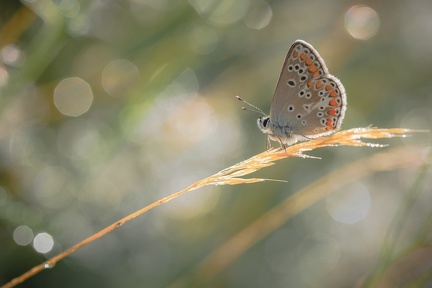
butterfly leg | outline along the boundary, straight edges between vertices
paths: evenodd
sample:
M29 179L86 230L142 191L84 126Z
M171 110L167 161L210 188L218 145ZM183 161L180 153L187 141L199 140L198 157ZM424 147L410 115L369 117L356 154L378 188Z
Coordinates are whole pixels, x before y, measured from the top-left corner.
M270 139L268 136L266 139L266 150L268 150L272 148Z
M281 141L280 142L281 147L280 148L286 151L287 146Z
M279 137L277 137L280 145L281 147L280 148L285 150L285 152L287 147Z

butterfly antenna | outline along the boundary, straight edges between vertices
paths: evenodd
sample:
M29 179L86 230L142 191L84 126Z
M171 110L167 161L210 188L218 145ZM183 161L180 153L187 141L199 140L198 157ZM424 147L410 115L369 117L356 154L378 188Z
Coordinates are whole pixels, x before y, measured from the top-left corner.
M259 113L265 116L267 116L268 115L264 113L261 109L250 103L238 96L236 96L236 98L249 106L253 108L253 109L248 108L246 107L242 107L243 110L245 110Z

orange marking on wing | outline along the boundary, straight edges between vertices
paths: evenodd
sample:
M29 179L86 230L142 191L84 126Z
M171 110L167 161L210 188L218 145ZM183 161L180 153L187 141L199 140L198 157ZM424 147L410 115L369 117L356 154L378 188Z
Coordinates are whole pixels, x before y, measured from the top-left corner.
M307 58L306 54L302 53L300 56L301 61L302 60L305 60L306 56Z
M318 71L320 70L316 71L313 75L314 78L319 78L317 77L321 76L320 72Z
M339 95L334 91L336 90L332 90L330 93L331 98L332 97L335 97Z
M336 110L334 109L330 109L332 110L329 110L328 109L327 114L332 116L336 116Z
M316 87L317 89L321 89L319 88L323 87L324 84L320 81L317 81L316 84L315 88Z
M328 131L335 129L331 126L327 126L326 129Z
M315 81L309 81L307 85L308 87L312 87L314 82Z
M326 127L331 127L333 130L333 125L334 123L332 118L328 118L327 121L326 125L328 126Z
M333 87L330 85L326 85L325 89L328 91L333 90Z
M310 66L312 63L313 62L312 59L308 58L306 58L305 62L307 66Z
M308 71L312 73L318 70L318 67L313 64L309 66Z
M338 106L338 102L334 99L329 102L330 106Z
M293 55L295 59L298 55L298 52L297 51L293 51Z

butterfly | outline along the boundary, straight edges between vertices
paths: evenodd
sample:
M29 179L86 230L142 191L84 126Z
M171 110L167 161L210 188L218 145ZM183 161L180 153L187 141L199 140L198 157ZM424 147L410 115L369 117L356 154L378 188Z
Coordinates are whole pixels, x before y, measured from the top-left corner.
M261 131L267 135L267 147L271 146L269 140L278 141L283 149L299 141L304 141L323 136L329 135L340 129L344 117L347 104L345 89L339 79L329 73L324 61L312 45L302 40L296 40L289 49L280 75L272 101L269 115L265 114L262 110L237 96L238 99L249 105L252 109L243 108L243 109L257 112L263 115L257 119L257 125Z

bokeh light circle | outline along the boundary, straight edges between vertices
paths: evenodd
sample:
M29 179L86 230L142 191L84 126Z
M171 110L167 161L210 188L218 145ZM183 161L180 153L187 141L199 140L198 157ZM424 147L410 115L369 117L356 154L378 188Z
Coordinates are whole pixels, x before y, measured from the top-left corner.
M245 23L249 28L259 30L265 28L270 22L273 16L273 12L271 7L267 2L263 1L256 1L253 5L249 10L248 14L245 16L244 21Z
M370 210L371 206L371 200L370 195L368 190L365 186L358 184L353 184L346 188L345 191L341 191L340 193L335 193L327 198L327 210L333 219L339 222L349 224L354 224L360 221L365 218L368 214Z
M16 228L13 233L13 238L16 243L21 246L25 246L31 243L33 239L33 233L32 229L27 226L20 226Z
M367 6L363 6L357 5L350 8L345 15L345 28L352 37L357 39L366 40L374 36L378 31L380 25L380 21L378 13L374 10Z
M47 253L51 251L54 245L54 241L52 237L52 236L47 233L43 232L36 235L33 241L33 246L36 251L40 253Z
M54 91L54 103L58 110L63 114L69 116L79 116L88 111L90 107L93 100L93 93L89 84L80 78L76 77L68 78L61 81L57 86Z

